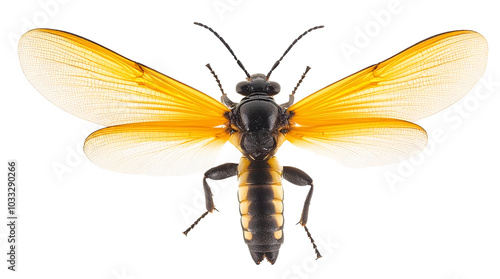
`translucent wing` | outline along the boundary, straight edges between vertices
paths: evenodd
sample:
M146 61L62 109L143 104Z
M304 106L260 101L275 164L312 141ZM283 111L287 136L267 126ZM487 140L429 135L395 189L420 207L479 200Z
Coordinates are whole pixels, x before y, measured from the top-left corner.
M204 171L213 165L217 152L229 138L229 134L222 128L206 127L203 123L196 127L196 122L152 122L125 124L104 128L93 133L85 140L84 151L91 161L101 167L118 172L153 175L178 175L200 171Z
M417 44L378 64L371 66L326 87L296 103L289 108L292 124L286 138L294 144L334 158L349 166L357 167L390 163L404 159L416 151L424 148L427 138L424 130L418 126L407 121L414 121L433 114L443 109L457 101L470 90L482 75L486 66L487 56L487 42L481 35L472 31L454 31L432 37Z
M84 119L103 125L117 125L96 131L87 138L84 149L91 161L104 168L120 172L156 175L175 175L204 170L210 167L216 157L216 153L229 138L224 128L227 121L223 114L229 110L219 102L195 89L142 65L128 59L97 44L75 35L61 31L45 29L36 29L26 33L19 41L19 56L24 73L37 90L53 103L65 110Z
M207 126L216 126L227 122L223 115L228 109L221 103L197 90L147 67L126 58L112 51L86 39L66 32L47 29L36 29L28 32L20 38L18 49L21 65L26 77L42 95L61 108L84 119L106 126L129 123L155 121L203 120Z
M400 161L422 150L425 146L427 142L427 135L424 129L413 123L401 120L377 118L361 118L357 119L346 119L333 121L329 124L325 125L311 126L299 126L292 129L285 136L291 143L299 147L308 149L323 155L331 157L350 167L359 167L385 164Z
M473 31L454 31L434 36L417 44L378 64L371 66L326 87L303 99L289 108L295 115L292 120L301 125L315 125L337 119L362 118L390 118L414 121L431 115L443 109L456 102L470 90L482 75L486 66L488 46L485 38Z

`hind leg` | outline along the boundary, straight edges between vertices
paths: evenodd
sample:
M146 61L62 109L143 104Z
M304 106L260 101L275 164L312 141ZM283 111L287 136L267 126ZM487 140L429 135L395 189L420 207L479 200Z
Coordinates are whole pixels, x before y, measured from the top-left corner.
M310 202L312 197L313 189L313 181L311 177L301 170L293 167L287 166L283 166L283 178L288 181L298 186L305 186L309 185L310 189L307 195L305 200L303 209L299 223L303 226L312 244L318 260L321 256L318 250L316 245L306 225L308 217Z

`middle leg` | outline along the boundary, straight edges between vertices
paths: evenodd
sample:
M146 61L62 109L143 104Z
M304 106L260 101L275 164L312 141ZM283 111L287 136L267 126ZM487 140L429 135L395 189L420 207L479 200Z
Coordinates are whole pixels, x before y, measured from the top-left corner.
M220 180L231 177L237 175L238 169L238 164L232 163L226 163L210 169L205 172L203 179L203 186L204 190L206 207L207 211L200 216L188 229L183 232L185 235L198 224L199 221L203 218L209 213L213 212L213 210L217 210L214 205L213 197L212 192L207 182L207 178L214 180Z

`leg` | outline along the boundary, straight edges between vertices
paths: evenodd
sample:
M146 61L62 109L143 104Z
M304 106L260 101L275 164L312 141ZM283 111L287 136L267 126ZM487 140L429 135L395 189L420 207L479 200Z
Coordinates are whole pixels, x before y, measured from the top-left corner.
M228 96L226 95L228 94L223 94L221 97L221 102L227 107L231 109L236 106L236 103L230 100Z
M221 100L222 103L227 107L231 109L237 104L233 102L229 99L229 98L226 93L224 93L221 83L217 76L211 67L210 64L206 64L206 66L210 71L216 80L217 83L222 93Z
M311 69L308 65L306 68L306 69L301 78L295 87L292 92L289 96L289 101L280 105L282 108L286 109L293 105L294 101L294 95L297 89L300 85L308 71Z
M303 226L312 244L316 254L318 260L321 256L318 250L310 233L306 225L307 222L310 203L312 197L313 189L313 182L311 177L304 172L299 169L293 167L285 166L283 168L283 178L292 183L298 186L305 186L310 185L310 189L306 197L303 209L299 223Z
M234 176L237 174L237 170L238 164L232 163L227 163L210 169L204 174L203 181L203 186L205 195L206 207L207 211L200 216L187 230L183 232L185 235L198 224L199 221L203 218L209 213L213 212L213 210L217 210L214 205L212 194L211 190L206 180L207 178L215 180L220 180Z
M291 94L289 96L289 101L280 105L282 108L286 109L290 107L292 104L293 106L294 100L294 96L295 95Z

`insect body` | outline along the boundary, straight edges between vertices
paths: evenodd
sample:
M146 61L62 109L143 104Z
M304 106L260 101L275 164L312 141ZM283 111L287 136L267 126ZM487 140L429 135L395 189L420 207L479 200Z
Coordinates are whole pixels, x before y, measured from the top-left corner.
M172 175L204 170L213 165L218 150L228 141L242 152L240 163L229 163L214 167L205 172L203 180L207 211L183 233L187 234L203 217L216 209L207 179L218 180L237 175L239 180L238 194L244 240L248 245L253 260L258 264L265 259L272 263L276 261L283 239L283 197L282 178L298 186L310 186L304 205L300 222L313 244L317 257L321 257L306 226L314 182L306 173L293 167L280 165L274 155L285 139L301 148L305 148L333 158L348 166L358 167L390 163L406 158L425 147L428 138L425 130L413 122L442 110L457 101L470 90L484 72L487 58L487 42L481 35L472 31L456 31L440 34L423 41L386 60L329 85L294 104L294 94L310 67L308 67L286 103L278 105L272 97L280 92L280 84L269 80L270 75L294 44L307 33L323 26L311 28L296 39L274 65L267 75L259 74L250 75L223 39L209 27L195 23L210 30L224 43L248 78L237 84L236 91L245 96L237 103L230 100L212 69L207 65L214 76L222 92L221 103L191 87L81 37L62 31L46 29L36 29L28 32L19 40L19 55L22 68L29 81L49 100L65 110L87 120L106 126L90 135L85 141L84 150L89 159L101 167L120 172L156 175Z
M301 224L306 225L308 207L312 192L312 180L306 173L294 168L281 166L274 155L279 147L286 140L284 136L288 130L290 114L286 110L286 104L280 106L274 100L272 96L280 92L280 87L278 83L270 81L262 74L254 74L245 81L238 83L236 91L245 96L237 105L224 97L231 110L227 115L230 140L243 154L239 164L225 164L211 169L205 173L204 183L207 202L207 212L211 212L215 209L210 189L205 178L221 179L236 175L239 179L239 187L238 196L240 204L241 222L244 239L248 246L253 259L258 265L264 258L273 264L276 260L283 240L283 200L282 177L295 184L311 186L306 203ZM198 220L184 233L186 234L197 224ZM314 247L317 256L321 257L320 252Z

